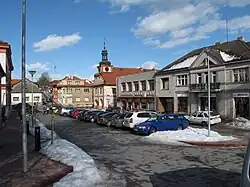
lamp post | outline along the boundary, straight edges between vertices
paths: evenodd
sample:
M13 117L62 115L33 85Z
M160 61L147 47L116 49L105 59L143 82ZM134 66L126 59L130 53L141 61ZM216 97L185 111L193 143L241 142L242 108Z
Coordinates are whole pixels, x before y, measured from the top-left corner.
M25 78L26 70L25 66L26 56L26 0L22 0L22 35L21 33L22 41L22 49L21 56L22 56L21 60L22 78L22 124L23 128L22 137L23 157L23 171L26 172L28 171L28 162L27 143L27 135L26 116L26 107L25 88Z
M36 72L37 71L31 70L28 72L31 74L32 80L32 127L34 127L34 103L33 90L33 78Z

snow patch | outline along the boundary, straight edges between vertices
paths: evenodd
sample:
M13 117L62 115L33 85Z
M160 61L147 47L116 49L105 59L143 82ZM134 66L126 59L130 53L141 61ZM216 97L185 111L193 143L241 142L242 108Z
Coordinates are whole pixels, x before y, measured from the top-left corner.
M237 117L239 118L235 118L233 121L226 124L227 125L238 128L243 129L250 129L250 120L246 119L242 117Z
M234 55L230 55L222 51L220 51L220 54L222 58L225 62L231 61L237 59L239 59L239 57L237 57Z
M168 69L167 70L179 69L183 68L190 67L196 59L197 59L198 55L194 55L196 56L193 56L189 58L188 58L185 60L179 63L174 65Z
M200 142L200 141L205 142L216 142L220 141L237 140L237 139L231 136L223 136L218 133L214 131L210 131L210 137L208 137L208 130L206 129L201 129L188 127L188 128L184 130L174 131L163 131L154 133L147 137L144 138L148 141L159 142L165 144L180 144L181 141L185 141Z

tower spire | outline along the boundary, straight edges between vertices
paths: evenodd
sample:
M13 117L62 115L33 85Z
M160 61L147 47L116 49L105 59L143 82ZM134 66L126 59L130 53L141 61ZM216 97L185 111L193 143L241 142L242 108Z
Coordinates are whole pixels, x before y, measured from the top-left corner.
M106 40L104 37L104 44L103 49L101 53L102 57L102 61L108 61L108 52L106 48Z
M104 45L103 49L106 50L106 38L104 36Z

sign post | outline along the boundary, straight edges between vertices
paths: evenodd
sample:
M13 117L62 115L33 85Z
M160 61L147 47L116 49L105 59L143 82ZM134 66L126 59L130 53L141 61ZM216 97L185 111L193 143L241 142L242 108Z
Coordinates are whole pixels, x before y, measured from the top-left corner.
M55 119L55 115L53 112L51 122L51 144L53 144L54 140L54 133Z

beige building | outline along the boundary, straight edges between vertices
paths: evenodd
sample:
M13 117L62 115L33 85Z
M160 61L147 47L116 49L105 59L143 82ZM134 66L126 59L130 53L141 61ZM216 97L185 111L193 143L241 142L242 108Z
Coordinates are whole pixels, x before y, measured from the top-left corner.
M85 79L81 79L75 76L67 76L63 79L58 81L54 81L53 84L53 98L54 102L56 102L65 106L70 105L72 105L78 107L91 107L94 105L93 104L92 83L89 81Z
M102 57L102 59L97 68L98 68L98 73L94 76L95 78L93 84L93 93L94 107L96 108L100 108L102 109L110 107L116 107L117 105L116 91L117 77L144 72L144 69L140 68L126 68L114 67L108 59L108 52L104 42L104 47L101 53Z

